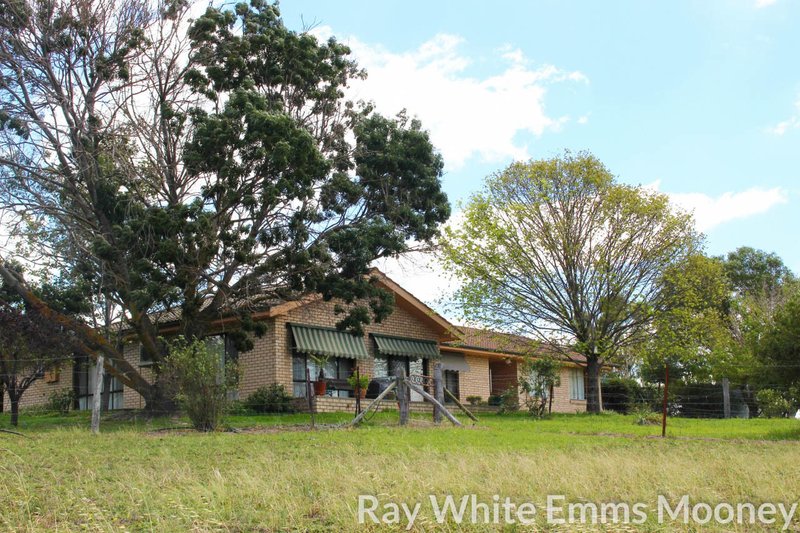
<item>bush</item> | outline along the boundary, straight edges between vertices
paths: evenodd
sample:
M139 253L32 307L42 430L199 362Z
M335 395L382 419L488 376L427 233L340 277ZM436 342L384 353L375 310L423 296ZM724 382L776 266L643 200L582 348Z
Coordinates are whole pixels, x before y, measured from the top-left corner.
M61 414L67 414L73 407L75 399L75 395L72 389L67 388L51 392L46 403L46 409L49 411Z
M760 416L767 418L778 418L788 416L791 412L792 407L790 402L778 391L771 389L762 389L756 394L757 401L760 411Z
M496 407L500 406L502 403L502 399L500 395L490 395L487 400L487 405L491 406Z
M252 393L245 401L245 405L251 410L257 413L290 413L295 412L294 399L291 395L289 395L283 385L275 384L266 386L262 386Z
M228 392L236 387L238 380L238 368L234 362L227 362L224 366L220 364L219 355L208 350L204 342L198 339L190 343L180 336L170 344L169 354L165 361L165 369L176 381L178 391L175 398L186 413L195 429L202 431L215 431L222 421L230 402Z
M657 425L662 423L662 415L652 410L651 406L646 403L638 403L630 406L630 414L634 415L634 420L637 425Z
M517 387L508 387L500 396L500 409L498 410L498 414L504 414L510 412L514 412L519 410L519 393Z
M628 414L632 409L633 406L642 402L643 396L642 388L636 380L616 376L612 376L604 379L601 384L602 394L603 409L607 411L613 411L624 414Z
M482 398L481 396L476 395L472 395L466 397L467 402L472 406L477 406L481 402Z

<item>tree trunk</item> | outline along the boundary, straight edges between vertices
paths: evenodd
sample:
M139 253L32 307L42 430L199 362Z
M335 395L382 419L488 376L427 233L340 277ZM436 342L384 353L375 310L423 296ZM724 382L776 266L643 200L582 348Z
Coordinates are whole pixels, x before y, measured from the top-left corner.
M598 414L601 412L599 384L600 368L598 357L595 355L593 356L587 356L587 365L586 370L587 374L586 393L586 409L588 413Z
M164 376L155 376L152 388L152 395L146 399L145 410L155 415L172 414L178 410L178 406L174 400L175 394L174 384L171 380L162 378Z
M19 397L15 395L15 397L10 397L11 412L11 416L10 421L11 425L15 427L18 425L19 411Z

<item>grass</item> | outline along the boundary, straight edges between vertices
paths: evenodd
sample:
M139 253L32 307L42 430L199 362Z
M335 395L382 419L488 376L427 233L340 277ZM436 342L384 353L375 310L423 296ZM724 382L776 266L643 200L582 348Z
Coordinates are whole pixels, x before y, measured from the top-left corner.
M362 428L301 431L309 415L233 416L229 424L240 432L201 434L188 431L155 431L185 423L179 419L105 419L101 436L87 434L88 414L74 412L67 416L22 416L20 429L28 438L0 433L0 529L32 531L187 531L360 530L356 515L359 494L377 495L381 504L389 502L423 503L414 529L487 530L485 525L436 524L427 496L476 494L479 500L491 503L494 494L541 507L548 494L564 495L569 502L643 502L650 506L649 521L635 528L668 531L685 527L682 522L656 524L655 501L660 493L675 503L685 493L695 502L796 502L800 496L800 464L797 460L800 423L794 420L669 420L669 439L649 438L660 433L660 427L635 425L632 417L617 415L560 415L538 422L521 415L482 415L480 425L466 428L431 427L426 418L416 417L411 427L398 428L395 413L381 413ZM320 415L317 422L329 428L350 418L347 414ZM756 526L729 524L718 529L751 529ZM7 427L7 417L0 416L0 427Z

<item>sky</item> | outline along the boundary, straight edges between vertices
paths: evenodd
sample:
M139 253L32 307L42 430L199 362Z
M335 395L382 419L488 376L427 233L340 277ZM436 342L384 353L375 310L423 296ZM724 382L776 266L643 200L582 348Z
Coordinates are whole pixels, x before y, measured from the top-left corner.
M352 86L350 96L374 101L381 113L393 115L403 109L420 119L446 162L443 184L457 216L459 205L480 189L485 178L513 161L552 157L565 149L592 151L621 182L653 188L669 195L677 205L694 212L697 226L706 236L706 252L717 256L744 245L778 253L792 270L800 273L800 248L796 234L800 220L800 36L800 0L562 1L557 0L480 2L440 0L434 2L341 0L337 1L285 0L280 4L285 24L295 30L310 29L321 38L332 36L349 45L369 78ZM425 257L378 265L409 290L431 305L445 294L449 283Z

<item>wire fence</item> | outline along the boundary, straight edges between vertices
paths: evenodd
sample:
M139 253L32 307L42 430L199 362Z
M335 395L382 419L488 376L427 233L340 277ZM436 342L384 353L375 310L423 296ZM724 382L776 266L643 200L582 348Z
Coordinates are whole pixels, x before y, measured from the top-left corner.
M668 385L667 410L670 416L698 418L724 418L729 411L730 417L747 418L762 416L794 416L800 407L800 381L780 381L757 376L748 382L730 381L726 394L722 379L699 382L681 379L671 380ZM640 379L604 376L601 383L601 397L604 410L625 413L647 410L662 412L664 382L644 382ZM469 402L471 396L476 405L502 406L504 391L519 391L520 380L515 369L510 367L501 371L490 372L488 385L489 395L485 397L471 394L473 379L460 379L461 386L454 391L462 401ZM589 387L584 377L583 382L576 386L573 375L562 375L553 392L554 396L570 400L585 400ZM760 365L764 376L774 376L787 373L800 375L800 364ZM75 357L66 355L48 358L48 367L60 364L62 369L67 370L77 361ZM41 358L16 358L20 374L24 373ZM0 379L4 371L2 355L0 357ZM83 360L82 365L91 364L91 361ZM65 386L73 381L68 379L63 382Z

